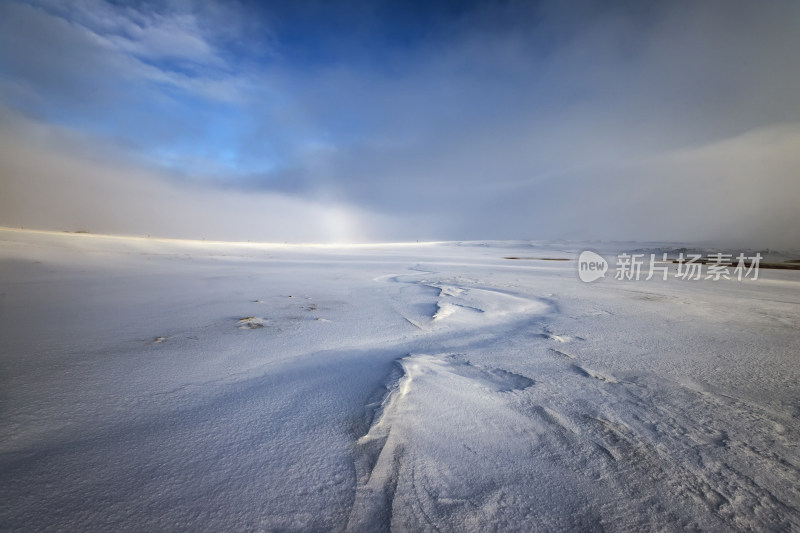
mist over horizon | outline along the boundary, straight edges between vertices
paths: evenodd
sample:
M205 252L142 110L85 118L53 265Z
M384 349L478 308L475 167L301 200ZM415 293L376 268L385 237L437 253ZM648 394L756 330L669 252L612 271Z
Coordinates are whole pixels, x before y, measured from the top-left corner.
M12 1L0 3L0 226L175 238L278 242L351 242L501 239L708 242L731 247L800 249L800 4L791 1L561 2L206 2L170 1L118 3L90 0L65 5L52 0Z

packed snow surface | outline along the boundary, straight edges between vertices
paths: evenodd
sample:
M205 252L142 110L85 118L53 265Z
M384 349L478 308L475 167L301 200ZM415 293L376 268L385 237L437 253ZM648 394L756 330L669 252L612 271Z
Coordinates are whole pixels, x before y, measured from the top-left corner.
M800 530L800 271L762 270L757 280L619 280L579 281L575 259L583 247L577 243L485 242L326 247L177 241L1 230L0 249L0 531L343 531L764 530ZM593 250L612 255L626 247L594 244Z

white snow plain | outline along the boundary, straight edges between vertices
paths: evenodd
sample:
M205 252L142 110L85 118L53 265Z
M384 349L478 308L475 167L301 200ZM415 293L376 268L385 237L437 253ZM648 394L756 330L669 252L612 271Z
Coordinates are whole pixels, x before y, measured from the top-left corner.
M579 244L488 242L328 247L197 242L1 230L0 247L0 531L481 531L800 530L800 271L761 270L756 281L669 280L580 282L575 268Z

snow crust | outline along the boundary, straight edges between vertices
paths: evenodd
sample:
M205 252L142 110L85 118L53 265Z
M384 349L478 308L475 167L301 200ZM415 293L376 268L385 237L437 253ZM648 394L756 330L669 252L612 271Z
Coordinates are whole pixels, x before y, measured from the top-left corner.
M585 246L579 243L484 242L332 247L196 242L0 230L0 531L169 531L313 531L794 530L800 523L800 271L762 271L757 281L578 281L574 259ZM590 249L610 254L644 246L591 244Z

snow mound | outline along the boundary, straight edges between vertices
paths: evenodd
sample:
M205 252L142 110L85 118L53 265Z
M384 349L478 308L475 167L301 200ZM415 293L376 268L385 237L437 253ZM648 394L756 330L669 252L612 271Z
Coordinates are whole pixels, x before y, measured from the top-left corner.
M266 324L266 320L262 318L256 317L246 317L240 319L237 321L239 329L256 329L263 328Z

